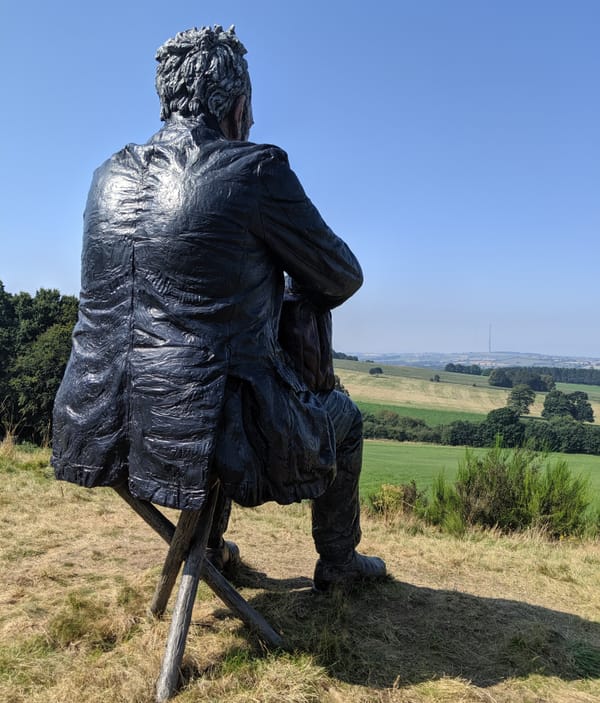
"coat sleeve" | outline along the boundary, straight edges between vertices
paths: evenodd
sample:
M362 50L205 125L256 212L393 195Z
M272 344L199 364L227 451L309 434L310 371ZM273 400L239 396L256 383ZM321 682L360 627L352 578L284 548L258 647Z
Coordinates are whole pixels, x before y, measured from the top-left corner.
M295 287L318 307L330 309L340 305L356 292L362 284L363 278L361 267L351 250L326 224L316 208L306 195L297 177L290 168L286 153L275 147L269 147L258 167L259 187L257 234L274 254L284 270L293 278Z

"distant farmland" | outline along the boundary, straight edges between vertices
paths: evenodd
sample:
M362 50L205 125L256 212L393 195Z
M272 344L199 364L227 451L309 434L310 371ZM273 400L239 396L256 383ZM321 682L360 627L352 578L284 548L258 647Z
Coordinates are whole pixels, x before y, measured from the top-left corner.
M363 412L377 413L382 410L390 410L399 414L424 420L430 426L446 424L456 420L481 421L492 410L506 405L508 390L488 386L487 377L453 373L413 367L381 366L384 372L380 377L369 373L374 364L335 359L335 370L343 384ZM429 490L434 477L443 471L449 480L454 477L465 452L464 447L457 447L389 441L367 440L365 444L363 473L361 479L361 493L364 498L377 490L382 483L402 484L414 480L419 488ZM552 454L550 460L565 459L573 472L588 477L595 507L600 509L600 456L577 454ZM595 423L600 424L600 387L582 386L560 383L556 386L565 392L582 390L588 394L594 411ZM530 415L537 416L541 414L545 394L538 393ZM441 379L438 383L430 379L437 373ZM486 449L475 449L476 453Z
M390 409L396 406L396 412L425 420L429 424L441 424L457 419L480 419L492 410L505 406L509 390L489 386L487 377L410 367L388 366L379 365L384 371L382 376L372 375L368 372L375 365L368 363L343 360L335 360L335 372L356 402L369 412L376 412L375 406ZM556 387L566 393L581 390L587 393L594 412L595 424L600 424L600 387L558 383ZM531 417L541 416L545 394L537 393L535 402L531 409ZM419 411L444 411L441 422L430 421ZM440 377L439 382L431 381L436 373Z

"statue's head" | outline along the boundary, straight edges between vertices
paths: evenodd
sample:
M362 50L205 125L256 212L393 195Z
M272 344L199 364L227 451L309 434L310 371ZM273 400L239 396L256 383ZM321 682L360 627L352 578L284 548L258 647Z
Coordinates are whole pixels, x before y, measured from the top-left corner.
M226 31L217 24L214 28L206 27L187 30L166 41L158 50L156 56L158 63L156 78L156 87L161 103L161 120L168 120L174 113L184 117L191 117L203 114L213 115L227 136L234 139L247 138L252 121L251 106L251 86L245 54L246 49L236 35L233 27Z

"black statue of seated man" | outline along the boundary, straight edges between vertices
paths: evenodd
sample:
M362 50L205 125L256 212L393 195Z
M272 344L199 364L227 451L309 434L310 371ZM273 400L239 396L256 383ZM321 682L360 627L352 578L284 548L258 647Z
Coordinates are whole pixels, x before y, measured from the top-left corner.
M57 478L85 486L116 485L126 480L133 496L165 506L182 509L201 509L214 478L219 477L223 499L209 544L214 560L227 561L229 549L223 538L230 499L248 507L272 500L282 504L313 498L313 536L319 556L315 572L315 588L325 590L332 584L385 575L384 561L355 552L360 538L358 487L362 450L361 415L350 399L332 388L328 373L318 374L323 363L327 367L327 334L311 338L310 330L327 324L328 311L350 297L362 283L361 267L347 245L330 230L304 192L281 148L247 142L252 121L250 81L243 46L233 31L219 27L188 30L167 41L158 51L157 85L164 127L144 145L128 144L95 171L85 211L79 319L73 334L73 351L55 402L52 461ZM284 271L294 282L281 333L287 352L281 348L279 325L284 297Z

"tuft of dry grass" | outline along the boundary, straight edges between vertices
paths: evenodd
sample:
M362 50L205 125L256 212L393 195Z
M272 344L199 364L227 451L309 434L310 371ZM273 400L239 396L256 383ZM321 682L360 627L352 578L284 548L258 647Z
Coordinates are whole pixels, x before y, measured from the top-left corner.
M600 542L575 540L550 543L538 531L508 538L492 531L472 531L459 540L401 518L384 521L364 513L362 552L384 556L391 575L387 581L346 594L313 595L310 580L316 556L310 540L310 507L303 505L234 509L229 536L239 543L244 561L234 578L239 591L284 635L289 651L267 653L205 585L200 588L183 665L183 686L174 701L317 703L406 703L507 702L589 703L600 700ZM0 700L10 703L150 703L170 623L147 618L146 612L167 547L110 489L87 490L54 481L47 465L48 455L15 448L0 457Z

